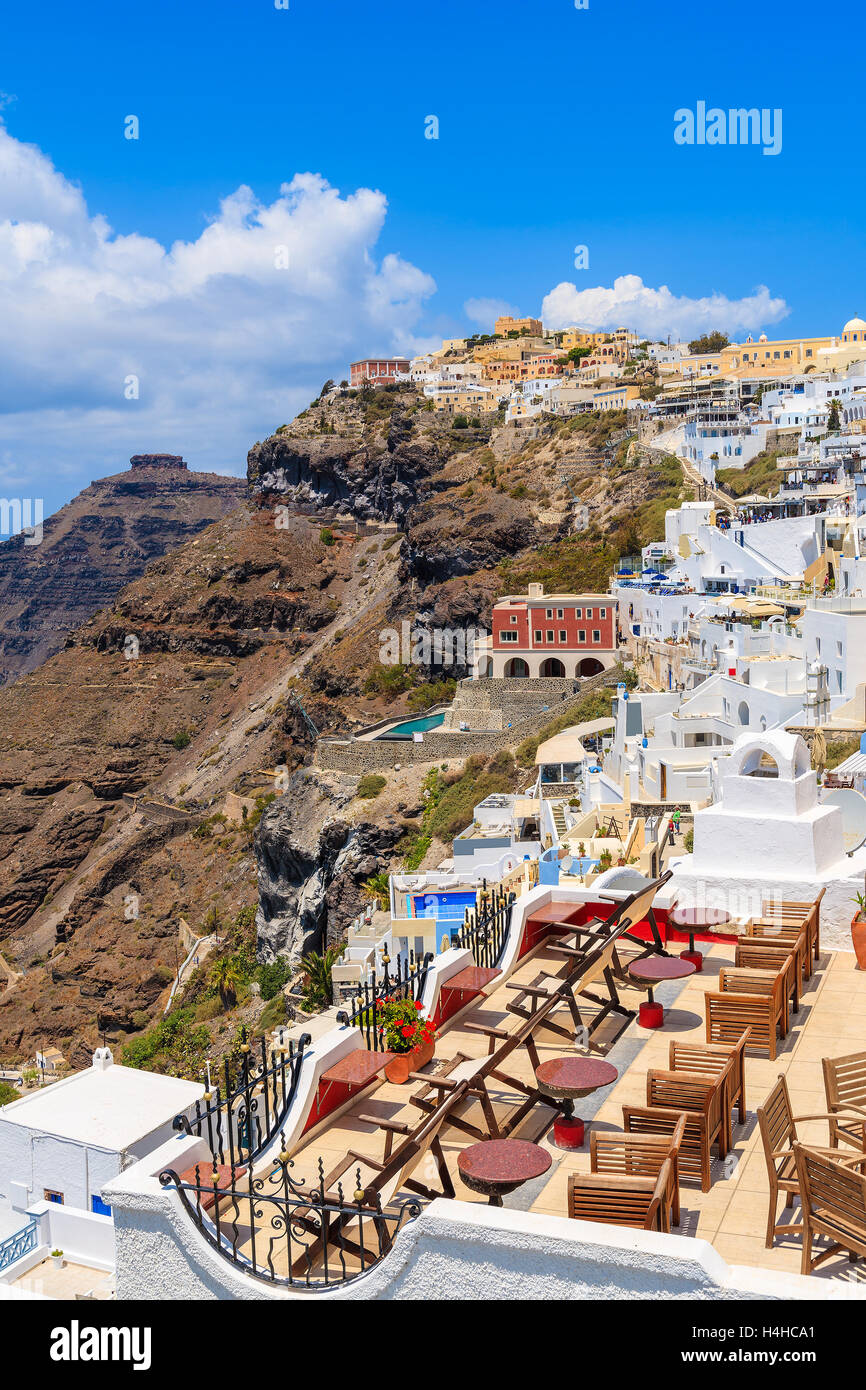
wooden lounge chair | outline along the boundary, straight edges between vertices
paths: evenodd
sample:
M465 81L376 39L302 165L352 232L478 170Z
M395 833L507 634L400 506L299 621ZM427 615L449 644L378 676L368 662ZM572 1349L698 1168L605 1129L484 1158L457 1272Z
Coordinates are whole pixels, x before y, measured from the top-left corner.
M725 1110L727 1101L727 1070L715 1077L691 1073L666 1072L650 1070L647 1074L647 1105L643 1106L623 1105L624 1128L628 1134L673 1134L683 1114L687 1118L678 1158L679 1172L698 1176L703 1192L709 1191L711 1184L711 1149L715 1143L720 1159L726 1156L728 1144Z
M458 1087L465 1087L459 1104L449 1106L449 1124L478 1140L505 1138L517 1128L537 1103L542 1102L546 1112L540 1117L541 1134L555 1118L555 1112L535 1082L527 1083L502 1067L514 1050L525 1049L534 1076L540 1062L534 1039L535 1031L546 1023L547 1015L563 1002L555 995L546 999L529 1018L524 1020L511 1032L481 1024L463 1023L463 1030L485 1035L490 1043L487 1057L475 1058L459 1051L442 1072L436 1074L410 1073L410 1079L420 1082L420 1089L409 1097L412 1105L431 1115L437 1113ZM519 1103L503 1124L498 1121L488 1087L491 1078L517 1093ZM480 1126L466 1118L473 1104L480 1105L484 1123Z
M577 1029L585 1027L590 1038L612 1012L623 1020L615 1036L635 1017L635 1011L623 1004L618 993L617 980L626 979L625 971L618 954L618 942L628 935L632 922L624 917L609 936L593 940L586 948L564 947L549 948L563 955L567 965L558 975L543 975L530 984L507 983L506 988L515 992L515 998L506 1005L507 1011L529 1020L554 995L560 1000L557 1008L567 1004L574 1028L568 1029L548 1016L546 1027L571 1041ZM597 1005L597 1010L585 1025L579 1002L581 998ZM606 987L606 996L602 996L593 988L600 985Z
M628 919L630 929L646 921L650 929L651 941L647 943L630 932L626 932L627 939L640 947L643 952L664 949L653 908L653 904L658 893L673 875L673 870L668 870L658 878L619 902L602 894L602 900L614 903L614 909L608 917L603 919L596 917L581 925L568 924L568 931L574 934L578 945L585 938L608 938L619 928L624 919Z
M667 1194L671 1180L671 1159L664 1160L655 1177L619 1176L604 1174L570 1174L568 1186L568 1216L574 1219L620 1225L638 1229L664 1231L669 1230Z
M841 1159L795 1142L794 1152L799 1180L803 1223L803 1243L801 1274L810 1274L824 1261L846 1250L852 1260L866 1254L866 1174L863 1170L866 1163L866 1154ZM832 1245L812 1259L812 1244L816 1234L831 1237Z
M841 1138L866 1151L866 1051L837 1058L824 1058L822 1063L828 1111L835 1117L831 1121L831 1145L836 1146ZM844 1122L838 1117L842 1110L854 1117Z
M441 1146L441 1131L448 1122L452 1109L460 1105L468 1088L465 1082L457 1085L432 1114L425 1114L414 1128L366 1115L356 1117L383 1131L385 1137L382 1161L351 1148L324 1177L321 1186L326 1204L331 1204L333 1210L313 1204L292 1209L291 1220L294 1228L308 1233L313 1238L292 1263L292 1274L308 1273L319 1256L332 1244L341 1252L349 1252L371 1259L370 1248L350 1233L354 1224L366 1221L376 1232L378 1254L385 1254L390 1247L393 1217L389 1220L387 1206L400 1191L405 1189L431 1199L440 1196L454 1197L454 1188ZM433 1189L411 1176L428 1153L432 1155L440 1177L441 1191ZM341 1204L339 1188L345 1180L354 1189L357 1170L370 1170L373 1176L361 1178L360 1198L352 1191L343 1191ZM399 1143L393 1144L397 1132L402 1136Z
M732 1046L710 1046L691 1042L671 1041L669 1051L669 1070L679 1072L692 1072L704 1075L718 1076L728 1068L728 1064L733 1060L733 1065L728 1071L728 1088L726 1112L728 1119L728 1148L733 1144L731 1111L737 1106L739 1125L745 1124L747 1113L745 1077L745 1051L750 1035L750 1029L746 1028Z
M809 902L788 900L777 902L769 900L762 904L762 919L789 925L800 925L805 926L811 951L807 978L811 977L811 964L817 965L820 957L820 906L827 888L823 888L814 901Z
M771 1249L776 1235L800 1232L803 1226L776 1222L779 1192L784 1194L782 1214L792 1205L792 1198L799 1195L802 1199L799 1175L794 1155L794 1147L798 1140L796 1127L798 1123L823 1119L829 1122L831 1130L831 1148L836 1149L837 1145L832 1139L834 1116L830 1112L798 1116L793 1114L786 1078L781 1075L763 1105L756 1109L769 1178L769 1213L765 1245Z
M612 1133L593 1129L590 1138L590 1165L592 1174L612 1174L630 1177L656 1177L667 1160L670 1164L670 1180L666 1195L670 1223L678 1227L680 1223L680 1204L678 1159L687 1117L683 1114L670 1135Z
M751 1029L747 1048L766 1052L771 1060L775 1060L777 1049L777 1032L784 1029L786 1014L786 996L784 990L784 968L775 975L770 971L724 969L720 971L718 992L708 992L705 996L706 1026L706 1042L734 1046L745 1029Z
M747 937L738 941L735 950L735 968L765 970L775 973L784 972L784 987L786 1002L786 1033L791 1012L799 1013L800 995L800 979L801 965L796 952L791 952L789 943L768 944L767 938Z

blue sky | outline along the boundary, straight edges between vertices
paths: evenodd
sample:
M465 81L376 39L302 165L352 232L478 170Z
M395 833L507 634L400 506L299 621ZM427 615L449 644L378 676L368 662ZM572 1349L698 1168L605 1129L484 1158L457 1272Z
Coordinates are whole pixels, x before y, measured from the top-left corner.
M0 492L44 496L48 512L93 477L122 468L131 451L182 449L193 466L241 473L247 447L297 411L329 375L341 376L351 355L413 346L476 327L464 305L487 298L535 314L556 285L611 291L598 299L615 315L617 278L637 275L651 293L666 285L673 299L650 304L651 321L687 335L715 311L691 304L717 294L719 326L807 334L837 331L851 313L864 313L860 117L849 62L862 22L859 7L837 3L823 33L812 5L727 1L723 12L602 0L577 11L572 0L441 0L432 6L294 0L278 11L271 0L156 0L130 7L93 0L84 8L52 1L6 11L0 66L7 143L0 161L0 247L0 314L8 322L0 365ZM756 147L679 147L672 141L675 109L708 105L782 108L783 151L769 158ZM246 259L258 227L258 251L303 222L303 237L292 243L293 284L264 280ZM285 196L280 187L309 172L339 191L345 226L322 253L322 230L336 206L322 184ZM214 262L206 230L221 219L236 228ZM139 398L127 401L119 388L131 370L142 378ZM252 199L227 214L219 206L242 186ZM131 113L140 119L140 139L124 140L122 121ZM573 267L575 245L589 247L589 270ZM439 117L439 140L423 138L428 115ZM375 190L383 197L356 206L356 190ZM170 257L177 241L194 249Z

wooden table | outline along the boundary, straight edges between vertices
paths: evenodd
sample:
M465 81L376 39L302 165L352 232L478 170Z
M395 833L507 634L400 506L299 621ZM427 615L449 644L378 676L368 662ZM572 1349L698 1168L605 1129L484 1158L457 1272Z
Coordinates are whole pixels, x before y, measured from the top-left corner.
M664 1014L662 1006L654 1001L653 986L664 981L684 978L696 972L693 962L681 957L651 955L630 963L629 974L636 983L644 986L648 985L648 1000L639 1006L639 1024L646 1028L657 1028L662 1026Z
M546 1060L536 1070L535 1074L540 1090L561 1102L561 1116L554 1124L554 1145L566 1151L578 1149L583 1145L585 1136L585 1121L574 1115L574 1100L588 1096L600 1088L611 1084L619 1077L617 1068L604 1060L574 1056L566 1056Z
M722 909L685 907L679 909L675 904L671 913L671 920L673 925L687 930L689 938L689 950L680 954L680 958L693 963L697 972L702 972L703 955L695 949L695 931L710 931L719 926L728 924L731 920L730 914Z
M458 1169L461 1179L470 1190L488 1197L488 1205L502 1207L502 1196L515 1190L526 1182L543 1175L550 1168L552 1160L550 1153L536 1144L521 1140L501 1139L481 1142L462 1151L458 1157Z

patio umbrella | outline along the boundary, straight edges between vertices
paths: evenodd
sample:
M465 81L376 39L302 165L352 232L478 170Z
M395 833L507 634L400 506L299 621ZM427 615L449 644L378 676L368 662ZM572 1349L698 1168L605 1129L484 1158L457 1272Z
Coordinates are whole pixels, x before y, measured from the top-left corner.
M816 732L812 742L811 753L811 759L814 767L820 778L825 769L827 758L827 750L825 737L820 727Z

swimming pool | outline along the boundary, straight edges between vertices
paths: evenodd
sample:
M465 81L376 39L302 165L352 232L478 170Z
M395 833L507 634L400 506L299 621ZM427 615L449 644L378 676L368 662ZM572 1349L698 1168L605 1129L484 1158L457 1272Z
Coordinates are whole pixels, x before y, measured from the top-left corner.
M399 723L393 726L377 736L375 741L386 740L411 740L414 733L419 732L423 733L442 724L444 720L444 713L438 714Z

